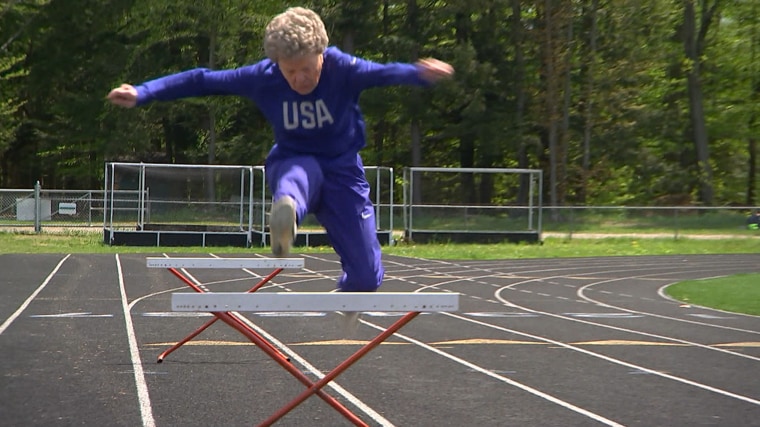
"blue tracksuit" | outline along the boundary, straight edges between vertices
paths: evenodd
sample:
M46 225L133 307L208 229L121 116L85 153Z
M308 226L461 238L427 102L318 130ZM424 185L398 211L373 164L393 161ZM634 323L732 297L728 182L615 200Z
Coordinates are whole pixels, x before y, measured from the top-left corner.
M217 71L194 69L147 82L137 86L139 106L152 101L211 95L237 95L251 99L261 110L274 129L275 143L266 160L266 175L275 200L285 195L293 197L297 205L297 217L299 222L311 211L325 228L336 253L340 256L343 272L337 285L343 291L374 291L380 286L383 276L380 247L377 241L373 207L369 198L369 189L359 152L365 146L365 125L358 103L361 92L370 87L405 84L410 85L426 85L413 64L380 64L351 56L334 47L325 50L323 66L318 85L311 94L301 95L292 90L274 62L266 59L252 65L229 70Z

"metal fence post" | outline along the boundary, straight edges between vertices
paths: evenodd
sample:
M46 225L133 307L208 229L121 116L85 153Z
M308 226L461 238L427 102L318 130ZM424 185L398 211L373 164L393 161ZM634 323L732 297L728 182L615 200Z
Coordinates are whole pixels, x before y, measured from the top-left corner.
M35 208L34 219L34 227L35 233L41 233L41 209L42 211L40 193L41 195L41 185L39 181L37 181L34 188L34 198L35 202L34 204Z
M679 209L676 207L674 210L675 225L674 240L678 240L679 238Z

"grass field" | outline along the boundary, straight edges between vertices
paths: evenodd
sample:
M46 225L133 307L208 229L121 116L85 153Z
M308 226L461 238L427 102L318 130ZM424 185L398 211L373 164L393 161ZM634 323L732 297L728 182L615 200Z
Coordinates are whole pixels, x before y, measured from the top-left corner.
M760 234L758 238L712 239L694 239L686 237L675 239L668 237L657 238L647 237L638 238L632 237L580 238L546 237L542 244L446 244L403 244L382 247L385 254L414 257L446 259L506 259L646 255L703 254L760 253ZM174 247L148 248L144 247L110 246L104 244L102 234L73 229L65 232L0 232L0 254L5 253L140 253L162 251L177 253L238 253L242 252L257 253L269 253L269 248L255 247L247 249L236 247ZM309 247L305 248L294 248L294 252L333 252L330 247Z
M666 291L671 297L687 303L719 309L727 311L756 315L760 315L760 274L742 274L734 276L704 280L685 281L668 287Z
M728 254L757 253L760 272L760 239L754 238L734 239L646 238L617 237L613 238L581 239L545 238L542 244L403 244L382 247L385 254L434 259L507 259L586 257L599 256L676 255L699 254ZM114 246L108 246L102 243L102 234L79 231L62 233L18 233L0 232L0 254L7 253L151 253L160 252L183 253L269 253L269 248L216 247L212 248L194 247L159 248ZM760 273L705 280L684 282L668 287L667 293L677 299L688 303L748 314L760 315ZM333 252L330 247L293 248L295 253L318 253Z

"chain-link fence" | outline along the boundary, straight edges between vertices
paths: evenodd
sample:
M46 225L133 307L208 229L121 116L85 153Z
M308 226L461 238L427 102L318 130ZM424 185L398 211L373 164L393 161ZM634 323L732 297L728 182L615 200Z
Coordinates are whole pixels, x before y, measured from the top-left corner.
M38 182L34 189L0 189L0 227L9 228L33 228L38 232L43 227L90 227L103 224L103 192L94 190L43 190Z
M32 189L0 189L0 226L34 226L37 209L35 199L35 191Z
M539 206L535 207L542 212L540 238L551 237L574 238L636 235L640 236L681 238L696 237L712 238L741 237L760 238L760 231L748 228L748 217L759 207L749 206L716 207L678 206L644 207L640 206ZM33 189L0 189L0 230L17 230L88 229L99 232L106 223L104 208L105 197L103 190L45 190L38 185ZM375 200L377 209L383 210L383 217L391 219L378 226L397 235L405 230L394 229L394 224L409 227L404 222L404 210L415 210L415 227L428 226L424 229L446 229L440 224L447 225L453 231L464 234L481 232L514 231L515 225L505 219L492 220L494 208L488 210L482 205L463 204L459 205L436 205L426 211L427 205L408 201L404 204L393 204L391 196L383 193ZM139 192L131 190L115 190L113 197L113 216L108 216L109 222L120 223L135 229L140 213ZM149 223L157 213L152 204L153 197L143 194L143 198L147 200L143 209L144 219ZM388 185L392 194L392 173L390 179L386 174L377 179L372 175L371 182L377 181L382 183L378 188ZM450 211L461 212L461 219L454 221L441 213ZM524 216L518 215L518 219L525 221ZM505 205L504 210L514 208Z

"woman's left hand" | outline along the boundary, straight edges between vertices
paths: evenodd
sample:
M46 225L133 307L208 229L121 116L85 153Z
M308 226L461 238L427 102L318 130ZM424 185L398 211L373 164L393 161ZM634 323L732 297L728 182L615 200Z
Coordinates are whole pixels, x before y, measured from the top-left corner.
M454 70L452 66L447 63L434 58L425 58L416 62L416 65L420 71L421 77L430 82L436 82L442 79L449 78L454 75Z

